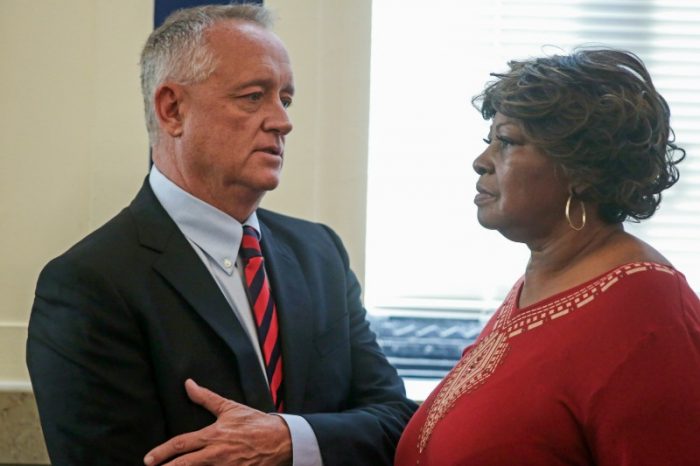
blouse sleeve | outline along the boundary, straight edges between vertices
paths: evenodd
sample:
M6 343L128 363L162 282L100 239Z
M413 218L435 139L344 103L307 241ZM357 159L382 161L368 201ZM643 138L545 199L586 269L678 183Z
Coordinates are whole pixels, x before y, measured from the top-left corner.
M596 464L600 466L697 465L700 461L700 301L682 278L676 276L677 291L666 289L662 318L658 326L644 333L621 361L610 373L609 377L592 396L590 413L585 432Z

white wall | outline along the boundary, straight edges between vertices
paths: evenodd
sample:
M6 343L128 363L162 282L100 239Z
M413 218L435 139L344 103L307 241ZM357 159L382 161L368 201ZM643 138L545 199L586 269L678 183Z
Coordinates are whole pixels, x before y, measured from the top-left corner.
M264 3L277 14L276 31L288 46L295 75L296 94L291 114L295 127L288 139L284 178L281 188L265 197L264 206L330 224L341 235L349 252L353 269L363 281L364 265L369 107L369 75L371 20L371 0L268 0Z
M147 172L147 138L143 122L137 67L140 49L152 27L152 2L148 0L44 0L35 3L24 0L0 0L0 205L0 388L29 386L24 360L26 329L36 278L45 263L115 214L131 200ZM297 94L291 113L296 128L288 139L283 185L264 200L265 207L330 224L343 236L356 272L362 278L364 270L364 247L369 77L370 0L268 0L266 4L278 13L277 32L288 45L295 71Z

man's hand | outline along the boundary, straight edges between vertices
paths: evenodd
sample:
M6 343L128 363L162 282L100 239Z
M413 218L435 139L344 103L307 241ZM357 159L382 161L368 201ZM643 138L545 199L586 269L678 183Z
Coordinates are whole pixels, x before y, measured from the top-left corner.
M190 399L205 408L217 417L216 422L198 431L179 435L156 447L145 456L144 463L148 466L165 465L169 466L228 465L262 465L269 466L292 465L291 437L285 421L279 416L264 413L224 398L209 390L199 386L189 378L185 383L185 388Z

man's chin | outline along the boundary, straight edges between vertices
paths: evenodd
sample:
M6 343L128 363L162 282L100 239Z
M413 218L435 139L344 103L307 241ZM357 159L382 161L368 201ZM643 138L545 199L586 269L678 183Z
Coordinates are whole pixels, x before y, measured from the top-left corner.
M257 187L261 191L270 191L274 190L279 186L280 182L280 176L272 176L266 179L261 180Z

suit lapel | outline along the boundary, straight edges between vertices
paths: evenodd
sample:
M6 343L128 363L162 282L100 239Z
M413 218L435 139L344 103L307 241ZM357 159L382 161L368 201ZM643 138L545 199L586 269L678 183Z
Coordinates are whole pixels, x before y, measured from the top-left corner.
M311 307L310 295L302 268L291 250L284 243L276 241L272 231L263 224L261 219L262 247L273 295L277 307L282 347L285 411L292 413L301 412L309 365L313 324L308 320L313 317L309 311Z
M177 290L192 307L216 333L230 347L238 362L239 378L248 406L265 411L274 410L269 390L250 340L213 278L187 240L161 206L146 181L131 208L139 228L142 245L161 251L161 255L154 265L155 270Z

